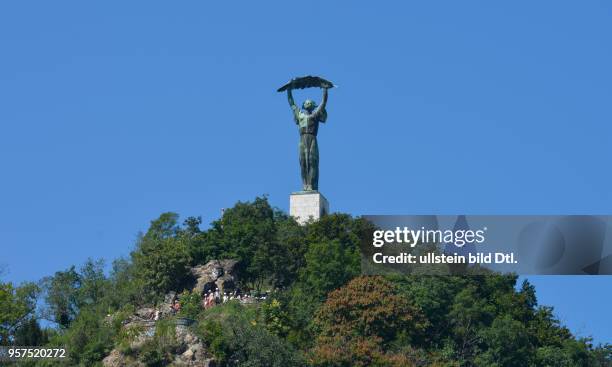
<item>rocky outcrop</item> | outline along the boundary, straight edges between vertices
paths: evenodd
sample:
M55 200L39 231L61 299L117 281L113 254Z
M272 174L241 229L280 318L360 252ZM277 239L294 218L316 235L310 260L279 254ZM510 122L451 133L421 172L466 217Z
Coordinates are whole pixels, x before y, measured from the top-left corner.
M183 322L188 319L176 319L176 313L171 307L178 295L174 292L169 292L165 297L163 302L159 304L155 308L147 307L140 308L124 321L122 327L125 334L130 335L129 346L121 348L114 348L103 361L104 367L122 367L127 366L144 367L144 363L139 358L143 349L150 342L154 340L157 326L160 320L171 320L175 333L176 344L174 348L173 359L169 365L180 367L214 367L215 363L202 340ZM222 295L226 292L231 293L236 290L237 272L236 267L238 260L212 260L205 264L194 267L190 270L196 280L193 292L203 295L217 288ZM108 319L111 320L113 316L109 315ZM127 352L122 354L122 350Z
M182 367L215 367L214 360L207 351L203 342L186 326L177 324L175 327L176 342L174 358L171 362L171 366ZM127 330L138 330L138 334L133 339L130 343L129 348L131 352L127 355L123 353L117 348L113 349L109 355L103 361L104 367L139 367L144 366L143 362L139 360L138 355L145 344L153 339L155 332L155 321L133 321L123 326Z
M208 357L208 354L201 340L188 328L184 326L177 326L176 330L177 336L177 340L179 340L179 352L176 356L173 365L178 366L194 366L213 367L215 366L214 359Z
M217 287L222 295L224 292L232 293L236 288L236 266L239 261L230 259L231 260L210 260L207 264L197 266L192 268L191 272L196 279L196 284L193 291L202 294L206 294L209 290L214 291Z
M145 365L141 362L128 357L119 352L117 349L113 349L109 355L103 359L103 366L108 367L123 367L127 366L136 367L145 367Z

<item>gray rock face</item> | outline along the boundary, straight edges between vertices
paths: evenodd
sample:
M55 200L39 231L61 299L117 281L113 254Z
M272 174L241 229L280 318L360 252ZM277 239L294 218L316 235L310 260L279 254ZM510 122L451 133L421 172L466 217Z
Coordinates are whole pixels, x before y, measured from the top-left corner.
M187 326L176 325L175 330L176 340L177 344L176 349L177 351L171 364L172 366L181 367L213 367L216 365L212 356L208 353L204 344ZM140 322L131 322L125 325L124 328L140 327L141 332L130 344L130 349L135 353L129 353L132 355L126 355L116 348L103 360L104 367L126 367L124 366L136 367L145 366L137 357L139 350L154 337L155 323L139 321Z
M215 367L214 360L208 356L207 352L203 344L197 336L191 332L189 328L181 326L177 326L176 330L177 334L177 339L180 342L179 351L183 351L176 355L173 365L178 366L202 366Z
M207 264L194 267L190 270L196 279L196 284L193 291L203 295L210 290L218 288L221 294L225 292L232 292L236 286L236 266L239 261L230 259L231 260L210 260Z
M123 367L127 366L136 367L144 367L144 364L141 362L127 357L121 353L117 349L113 349L109 355L103 360L103 366L108 367Z
M171 292L165 295L164 301L155 308L145 307L139 309L132 315L125 320L122 327L128 333L134 336L128 344L133 353L125 354L117 347L103 360L104 367L144 367L143 361L138 360L140 349L154 338L158 320L176 317L175 312L170 308L177 296L176 292ZM194 267L190 270L196 279L196 284L192 291L202 295L209 291L218 288L221 294L234 291L236 287L236 267L238 260L212 260L205 264ZM213 367L217 365L203 342L190 328L177 322L175 329L177 346L175 355L170 365L180 367ZM112 316L108 315L111 321Z

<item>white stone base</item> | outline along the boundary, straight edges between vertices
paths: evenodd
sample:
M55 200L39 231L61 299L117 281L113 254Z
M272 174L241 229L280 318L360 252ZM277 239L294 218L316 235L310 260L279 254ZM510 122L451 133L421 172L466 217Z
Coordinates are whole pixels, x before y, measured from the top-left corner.
M303 191L301 192L295 192L290 195L290 216L294 217L299 224L304 224L311 219L317 221L324 215L329 214L329 204L326 198L318 191Z

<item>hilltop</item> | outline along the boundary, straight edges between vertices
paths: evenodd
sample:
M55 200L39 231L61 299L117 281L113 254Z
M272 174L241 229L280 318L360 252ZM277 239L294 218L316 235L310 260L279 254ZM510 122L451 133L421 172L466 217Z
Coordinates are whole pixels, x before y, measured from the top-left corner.
M189 217L181 225L175 213L162 213L139 238L129 258L114 260L110 274L105 274L103 262L91 260L82 266L59 271L37 284L14 285L2 282L0 302L0 344L67 346L71 366L316 366L611 366L612 346L595 346L587 339L578 339L554 317L553 308L538 305L535 288L526 281L519 286L515 275L432 276L360 276L359 239L373 229L364 220L345 214L332 214L302 226L281 211L271 207L266 198L257 198L251 202L239 202L203 231L200 218ZM51 320L56 327L40 329L40 317ZM54 365L53 361L41 361L30 365ZM42 310L35 312L36 302L43 303Z

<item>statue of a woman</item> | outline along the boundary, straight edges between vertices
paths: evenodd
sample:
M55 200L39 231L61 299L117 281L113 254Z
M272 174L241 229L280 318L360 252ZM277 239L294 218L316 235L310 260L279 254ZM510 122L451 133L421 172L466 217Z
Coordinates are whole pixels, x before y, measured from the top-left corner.
M294 101L291 88L287 89L288 100L293 112L295 122L298 126L300 135L299 152L299 158L301 169L301 174L303 191L309 191L318 190L319 164L319 156L317 140L317 135L319 122L325 123L327 118L327 113L325 109L328 96L328 88L323 87L323 99L318 107L314 101L308 99L304 102L301 109L297 107Z

